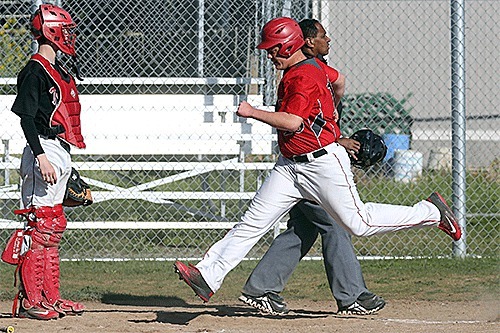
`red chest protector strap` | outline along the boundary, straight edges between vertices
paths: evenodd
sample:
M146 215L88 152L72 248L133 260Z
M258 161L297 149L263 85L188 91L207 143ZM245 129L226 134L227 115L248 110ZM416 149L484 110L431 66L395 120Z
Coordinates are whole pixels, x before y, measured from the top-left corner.
M60 73L51 65L49 61L39 54L36 54L31 57L31 60L36 61L41 64L47 73L56 84L61 95L51 117L51 126L62 126L65 131L57 135L68 143L78 148L85 148L86 146L81 131L81 124L80 119L81 107L78 96L78 92L75 83L74 78L68 73L70 79L68 83L62 78Z

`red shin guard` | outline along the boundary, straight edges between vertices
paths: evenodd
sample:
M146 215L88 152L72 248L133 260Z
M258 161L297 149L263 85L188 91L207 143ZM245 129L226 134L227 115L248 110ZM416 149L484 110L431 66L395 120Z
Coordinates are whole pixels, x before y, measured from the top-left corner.
M35 209L31 208L25 211L35 214L36 218L28 218L28 228L23 234L31 236L31 247L26 253L21 255L17 270L21 281L20 290L14 302L13 309L13 315L19 317L45 320L57 318L66 315L75 315L83 313L85 307L79 303L61 299L59 289L59 256L58 247L67 224L61 204L54 207L43 207Z

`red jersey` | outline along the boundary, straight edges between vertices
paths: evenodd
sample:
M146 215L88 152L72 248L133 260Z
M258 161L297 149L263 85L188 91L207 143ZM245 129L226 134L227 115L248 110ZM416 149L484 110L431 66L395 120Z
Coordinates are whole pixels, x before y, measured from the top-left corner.
M276 107L276 112L285 112L299 116L303 119L303 123L299 131L293 132L278 130L278 143L283 156L289 158L295 155L300 155L312 152L337 141L340 136L340 130L336 122L338 116L335 107L330 83L336 81L339 75L338 71L324 64L315 58L311 58L303 61L286 70L278 88L278 99Z

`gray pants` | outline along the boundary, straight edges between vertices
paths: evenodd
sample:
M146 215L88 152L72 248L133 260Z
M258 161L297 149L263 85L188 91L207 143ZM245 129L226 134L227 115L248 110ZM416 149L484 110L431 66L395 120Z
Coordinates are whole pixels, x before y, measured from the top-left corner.
M322 248L325 267L331 291L339 307L351 305L362 293L372 293L367 290L359 262L354 252L350 234L336 223L325 210L316 204L303 199L291 209L288 224L288 229L277 237L261 260L252 272L243 289L243 293L255 296L260 296L267 292L281 293L299 262L313 245L319 233L322 238Z

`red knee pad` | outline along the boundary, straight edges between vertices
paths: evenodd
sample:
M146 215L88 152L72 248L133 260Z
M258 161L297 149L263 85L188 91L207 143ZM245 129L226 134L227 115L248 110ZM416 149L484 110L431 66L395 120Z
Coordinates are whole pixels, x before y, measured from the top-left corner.
M64 212L62 205L57 205L53 207L40 207L35 210L36 218L35 228L42 233L51 233L55 232L57 233L61 233L65 231L67 225L67 221L65 217Z
M62 238L62 234L65 230L67 225L67 221L65 217L62 205L57 205L53 207L40 207L35 210L36 220L32 225L34 229L32 236L32 246L51 247L58 247Z

